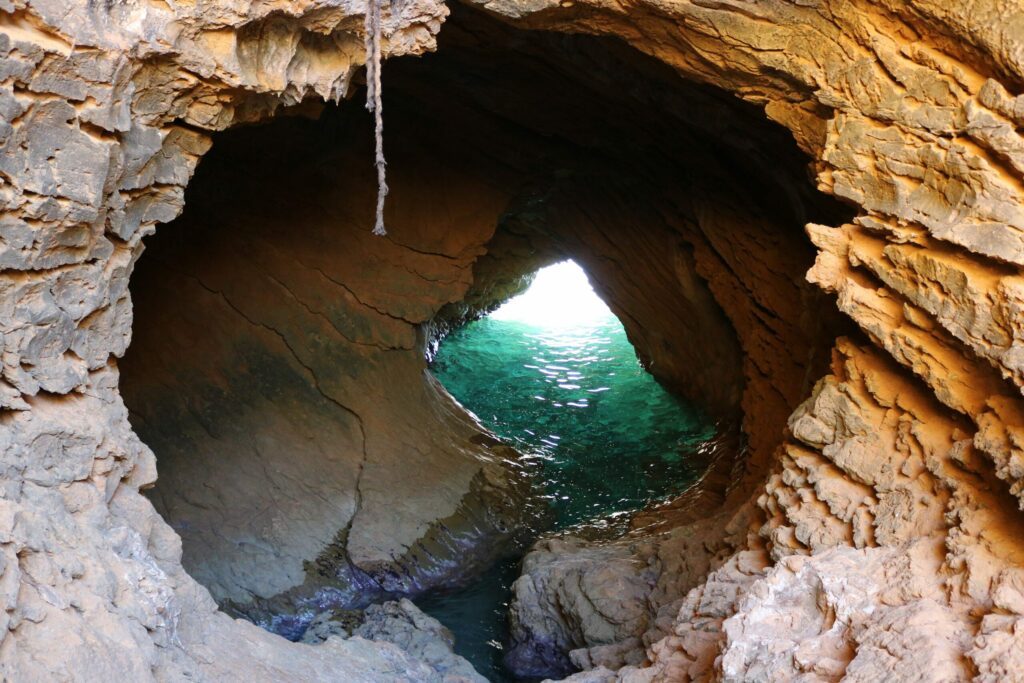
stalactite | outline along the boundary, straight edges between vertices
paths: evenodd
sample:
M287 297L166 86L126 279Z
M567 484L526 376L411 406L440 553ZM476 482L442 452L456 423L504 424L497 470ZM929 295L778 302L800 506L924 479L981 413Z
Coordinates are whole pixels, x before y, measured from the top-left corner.
M386 162L383 151L383 129L381 83L381 0L368 0L365 15L365 38L367 95L366 108L375 115L375 164L377 172L378 190L373 234L381 236L386 235L383 212L388 188L386 181Z

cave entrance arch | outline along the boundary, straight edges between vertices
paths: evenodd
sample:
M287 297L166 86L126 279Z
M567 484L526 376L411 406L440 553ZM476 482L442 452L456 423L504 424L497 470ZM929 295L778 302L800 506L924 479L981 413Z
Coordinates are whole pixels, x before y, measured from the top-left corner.
M446 389L490 431L520 452L518 462L531 470L544 515L538 515L536 536L579 535L595 540L626 536L633 514L646 507L669 502L721 475L714 466L716 456L730 462L738 448L730 425L714 424L698 407L667 392L640 364L621 322L593 289L584 271L573 261L561 261L538 270L525 289L482 317L451 332L434 349L430 370ZM525 548L514 548L469 585L429 593L415 600L418 607L452 630L455 650L491 682L513 681L512 673L519 672L509 628L509 607L517 598L513 586L520 572ZM560 661L548 661L543 666L547 676L572 670ZM720 481L706 488L711 495L722 495Z
M696 482L709 463L702 447L727 425L716 425L693 404L679 399L659 385L639 361L621 321L593 289L584 271L574 261L564 260L538 269L523 291L444 338L431 355L430 370L446 389L489 430L517 449L524 465L535 464L540 491L549 501L553 526L626 524L628 514L666 496L679 494Z
M289 636L301 632L313 611L328 604L349 606L461 583L488 565L534 512L513 451L484 434L425 370L425 353L433 339L504 299L521 276L556 258L572 258L586 268L626 329L641 359L661 383L725 419L742 419L749 446L716 485L740 501L762 474L787 418L823 368L838 326L829 301L803 280L814 254L801 229L809 221L836 224L845 212L812 189L803 159L787 133L766 122L760 112L715 89L682 82L673 71L615 41L514 30L471 10L459 9L446 26L437 54L385 66L389 174L388 236L371 236L374 183L367 116L356 106L301 105L269 124L224 132L196 173L183 216L153 237L134 277L135 340L122 366L122 388L137 431L159 456L161 476L151 499L184 542L184 565L224 607ZM705 514L699 507L676 506L665 520Z

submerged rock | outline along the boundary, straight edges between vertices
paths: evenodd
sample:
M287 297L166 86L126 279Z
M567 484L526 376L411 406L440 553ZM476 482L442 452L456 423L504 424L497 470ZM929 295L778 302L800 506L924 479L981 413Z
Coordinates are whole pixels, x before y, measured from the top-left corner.
M478 674L467 660L455 654L453 650L454 638L449 630L438 621L422 612L408 598L403 600L372 605L364 610L337 610L320 613L311 622L300 642L310 644L321 643L332 637L359 638L396 645L412 658L426 664L432 671L431 678L424 678L424 683L436 681L447 683L486 683L486 679Z

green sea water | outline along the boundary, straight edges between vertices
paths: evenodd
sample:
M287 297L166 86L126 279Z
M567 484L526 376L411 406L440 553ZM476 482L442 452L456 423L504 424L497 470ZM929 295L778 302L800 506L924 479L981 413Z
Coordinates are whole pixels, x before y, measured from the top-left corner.
M452 395L492 431L540 465L543 493L551 506L557 529L590 522L613 523L649 502L682 491L701 474L697 448L715 435L714 424L696 408L668 393L641 366L620 322L604 307L582 321L564 320L542 324L489 317L469 324L443 340L431 369ZM450 628L456 636L456 651L471 661L481 673L494 682L512 681L500 665L511 583L516 579L517 559L500 562L473 584L455 593L424 596L416 604Z

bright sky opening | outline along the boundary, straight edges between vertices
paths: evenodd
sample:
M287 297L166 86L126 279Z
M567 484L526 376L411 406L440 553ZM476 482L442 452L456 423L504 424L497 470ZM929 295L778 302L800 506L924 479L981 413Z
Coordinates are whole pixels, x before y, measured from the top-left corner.
M491 314L494 319L520 322L536 326L549 327L567 327L600 323L613 315L609 308L594 292L583 269L572 261L564 261L539 270L533 282L526 292L510 300Z

